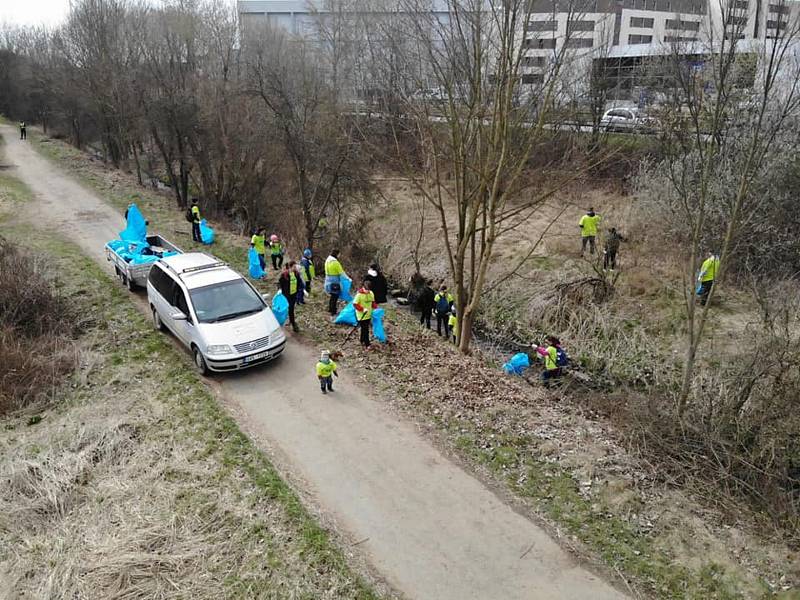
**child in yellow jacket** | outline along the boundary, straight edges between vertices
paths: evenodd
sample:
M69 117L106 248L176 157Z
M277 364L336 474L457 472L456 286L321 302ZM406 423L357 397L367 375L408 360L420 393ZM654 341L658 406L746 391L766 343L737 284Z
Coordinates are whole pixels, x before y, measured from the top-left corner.
M326 350L323 350L319 361L316 365L316 373L321 385L321 390L323 394L327 394L328 391L333 391L332 382L333 384L333 376L338 377L337 367L336 363L332 360L330 352Z

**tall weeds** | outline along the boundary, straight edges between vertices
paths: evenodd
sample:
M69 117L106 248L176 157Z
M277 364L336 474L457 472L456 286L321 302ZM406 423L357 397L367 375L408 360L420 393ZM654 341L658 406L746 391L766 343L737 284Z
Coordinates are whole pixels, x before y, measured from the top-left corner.
M27 407L47 400L66 375L74 369L77 362L77 351L72 340L79 330L77 315L67 299L57 291L45 257L24 253L6 240L0 238L0 415Z

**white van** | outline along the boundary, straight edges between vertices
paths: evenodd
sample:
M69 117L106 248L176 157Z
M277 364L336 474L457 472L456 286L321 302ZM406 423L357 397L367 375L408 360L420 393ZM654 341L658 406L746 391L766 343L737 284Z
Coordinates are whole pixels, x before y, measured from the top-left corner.
M249 282L225 264L204 253L186 253L162 259L152 265L147 282L147 294L155 328L159 330L168 329L192 352L197 370L202 374L212 371L234 371L267 362L279 356L285 348L286 336L264 299Z

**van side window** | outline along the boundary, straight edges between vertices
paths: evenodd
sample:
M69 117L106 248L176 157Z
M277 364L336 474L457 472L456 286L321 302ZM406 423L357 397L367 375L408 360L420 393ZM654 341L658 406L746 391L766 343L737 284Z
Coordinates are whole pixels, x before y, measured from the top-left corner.
M172 280L161 268L154 266L150 269L149 279L158 293L168 301L171 299Z
M191 321L190 311L189 313L188 305L184 291L176 284L174 286L174 300L170 303L186 315Z

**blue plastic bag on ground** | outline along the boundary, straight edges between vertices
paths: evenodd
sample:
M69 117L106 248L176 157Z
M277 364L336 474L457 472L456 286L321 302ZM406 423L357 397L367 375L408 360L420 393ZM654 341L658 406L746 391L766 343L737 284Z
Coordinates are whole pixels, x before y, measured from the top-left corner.
M503 370L507 373L513 375L521 375L526 369L530 367L530 363L528 355L525 353L518 353L513 355L509 361L503 365Z
M135 204L131 204L128 208L127 215L127 225L125 230L120 233L120 238L125 241L146 243L147 229L144 217Z
M213 244L215 236L213 229L209 227L206 220L202 219L200 223L200 227L201 239L203 244L209 245Z
M383 320L385 311L381 308L373 310L372 319L372 327L374 336L379 342L386 343L387 339L384 327Z
M345 305L345 306L336 317L334 321L335 324L343 324L353 326L357 325L357 320L355 310L352 301Z
M279 291L273 298L271 308L274 315L279 324L282 325L286 322L288 315L289 303L285 296Z
M352 285L352 280L343 274L340 278L340 282L341 290L339 296L339 300L346 302L350 302L354 299L350 292Z
M249 265L249 273L251 277L255 279L259 279L263 278L266 274L264 270L261 266L259 256L255 248L250 247L248 255Z

